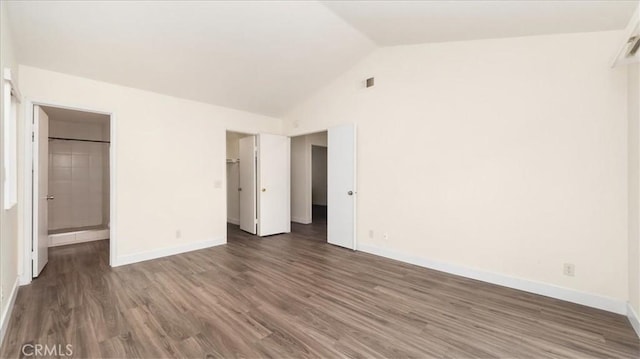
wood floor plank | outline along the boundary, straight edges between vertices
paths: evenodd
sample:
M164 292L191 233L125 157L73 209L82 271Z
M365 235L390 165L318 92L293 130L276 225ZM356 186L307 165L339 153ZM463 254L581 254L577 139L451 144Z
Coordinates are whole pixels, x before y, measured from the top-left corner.
M473 357L526 358L640 358L640 342L625 317L595 309L435 271L326 244L325 222L310 225L292 224L293 233L260 239L242 232L235 226L229 226L227 245L115 268L108 266L108 240L50 248L50 261L41 276L31 284L20 288L6 338L0 350L1 358L18 358L23 344L72 344L75 358L261 358L410 358L469 358Z

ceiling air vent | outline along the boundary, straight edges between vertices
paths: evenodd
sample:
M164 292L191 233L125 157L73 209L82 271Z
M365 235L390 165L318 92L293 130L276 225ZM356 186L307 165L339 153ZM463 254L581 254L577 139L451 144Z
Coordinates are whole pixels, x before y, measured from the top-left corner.
M374 86L375 82L374 77L371 77L366 79L365 84L367 88L372 87Z

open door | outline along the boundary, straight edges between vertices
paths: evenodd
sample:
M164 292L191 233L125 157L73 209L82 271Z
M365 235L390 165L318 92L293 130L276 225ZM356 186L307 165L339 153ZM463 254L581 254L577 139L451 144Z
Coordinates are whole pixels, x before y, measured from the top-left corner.
M54 198L48 194L48 115L38 106L34 106L33 112L33 116L35 135L34 139L33 196L34 201L33 205L33 222L34 226L33 230L32 249L32 274L34 278L38 276L48 261L48 201Z
M256 193L257 189L256 174L256 136L248 136L239 139L239 181L240 185L239 189L240 193L239 207L240 211L240 229L253 234L257 234L257 223L256 206L257 197Z
M354 124L348 124L328 129L327 184L328 182L327 197L328 210L327 219L327 239L329 243L355 250L356 246L355 218L356 212L356 133Z
M290 203L291 190L290 185L291 180L290 167L290 138L285 136L266 134L258 134L258 143L258 236L264 236L282 233L287 233L291 232Z

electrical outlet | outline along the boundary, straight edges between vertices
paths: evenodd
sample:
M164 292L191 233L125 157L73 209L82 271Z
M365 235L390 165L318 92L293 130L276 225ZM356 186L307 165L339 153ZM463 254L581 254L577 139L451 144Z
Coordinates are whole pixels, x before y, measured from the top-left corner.
M564 275L573 277L574 275L575 277L575 265L570 263L565 263L563 269L563 271Z
M176 230L176 231L175 235L177 239L181 238L181 230Z
M374 232L373 230L369 230L369 238L373 239L374 237Z
M386 240L384 241L388 240L389 236L388 237L388 233L385 232L383 235L383 240Z

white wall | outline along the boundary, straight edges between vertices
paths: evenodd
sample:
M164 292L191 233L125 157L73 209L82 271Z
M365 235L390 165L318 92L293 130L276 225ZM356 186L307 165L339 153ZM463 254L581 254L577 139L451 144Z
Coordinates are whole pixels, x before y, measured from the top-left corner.
M22 206L18 205L8 210L0 209L0 249L0 329L0 343L8 320L7 313L18 278L21 261L18 256L19 247L18 242L18 212ZM11 68L13 78L19 78L17 62L15 58L10 29L8 25L7 3L3 1L0 5L0 70L3 74L5 68ZM0 169L4 169L3 158L3 133L0 125ZM0 99L4 99L4 86L0 86ZM4 123L4 109L0 115L0 124ZM4 176L0 176L1 184L0 188L4 188ZM0 203L4 203L2 197L4 192L0 190ZM19 194L22 187L19 182L18 187ZM19 156L19 166L22 162ZM22 142L18 140L18 147ZM17 115L20 116L20 110Z
M291 143L291 220L298 223L307 224L312 223L312 154L311 149L313 145L327 147L327 132L323 131L306 135L293 137Z
M103 192L109 191L108 175L109 169L108 154L110 145L105 143L57 140L51 140L49 144L49 194L54 195L54 200L48 202L49 230L69 229L93 226L106 226L108 222L108 206L109 196ZM100 123L54 120L49 119L49 136L54 137L93 140L109 140L108 131L108 122Z
M629 245L628 250L629 272L629 302L635 312L640 314L640 172L640 65L637 64L628 66L629 73L628 82L628 111L629 125L628 132L629 154L629 170L628 174L629 192Z
M245 132L263 131L281 133L281 122L277 119L120 86L20 65L20 84L24 95L34 100L62 104L100 111L112 111L115 116L115 136L111 139L116 163L116 217L111 219L117 241L116 261L124 262L151 256L155 253L167 253L176 248L195 248L200 243L223 243L226 239L226 225L225 160L226 156L225 135L227 129Z
M438 263L522 281L531 286L544 283L551 293L561 291L577 298L583 293L609 309L620 311L627 299L627 86L625 69L611 69L609 63L619 44L620 32L613 31L402 46L380 49L286 115L286 126L290 135L322 130L341 123L357 123L358 138L358 215L357 219L358 247L430 263ZM563 276L563 263L575 263L575 277ZM364 89L364 79L375 75L375 88ZM369 238L369 229L374 231L374 238Z

